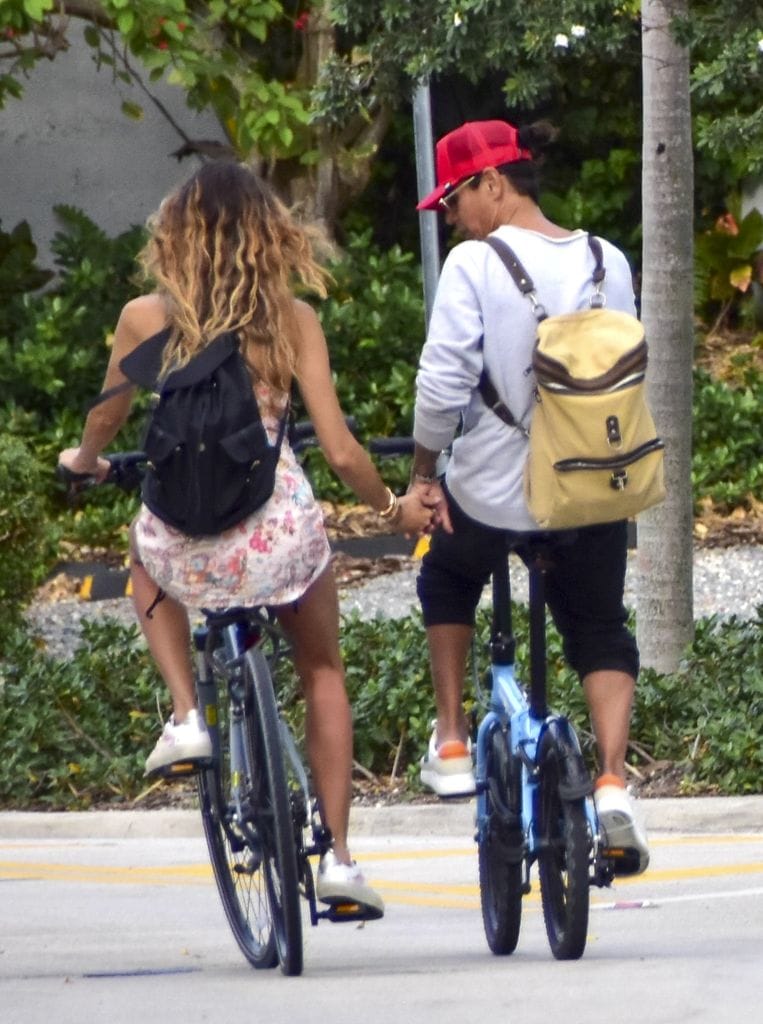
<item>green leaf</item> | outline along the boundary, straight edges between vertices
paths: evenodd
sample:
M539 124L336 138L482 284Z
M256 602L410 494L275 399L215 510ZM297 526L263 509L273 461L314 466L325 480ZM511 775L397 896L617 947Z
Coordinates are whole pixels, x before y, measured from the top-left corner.
M23 0L23 9L29 18L35 21L40 21L45 13L53 8L54 4L54 0Z
M144 116L144 110L142 106L136 103L129 101L123 101L121 105L121 109L124 114L131 119L137 121L141 121Z
M121 34L128 35L132 29L135 23L135 14L130 10L124 10L119 13L116 20L118 28Z

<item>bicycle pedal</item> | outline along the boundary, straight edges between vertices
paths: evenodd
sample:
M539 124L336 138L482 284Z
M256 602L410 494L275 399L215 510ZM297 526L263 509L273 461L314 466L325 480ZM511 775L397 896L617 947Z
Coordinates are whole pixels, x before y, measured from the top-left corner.
M641 862L640 856L638 851L632 848L622 847L603 847L601 851L601 856L610 862L614 874L618 876L634 875L639 873Z
M374 920L383 917L383 911L365 904L354 902L330 904L322 916L335 923L358 921Z
M209 758L178 762L162 766L156 769L147 775L148 778L153 779L161 778L170 781L181 778L185 778L197 774L202 768L206 767L212 762Z

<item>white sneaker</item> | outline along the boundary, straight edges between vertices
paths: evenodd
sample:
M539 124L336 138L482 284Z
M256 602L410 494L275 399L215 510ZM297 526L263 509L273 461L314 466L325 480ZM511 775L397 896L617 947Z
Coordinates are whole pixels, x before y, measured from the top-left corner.
M201 760L210 758L212 754L212 746L211 739L196 709L191 709L182 723L175 723L174 714L164 726L162 733L153 750L145 762L145 774L149 775L176 763Z
M354 861L350 864L345 864L338 861L332 849L321 857L317 874L316 894L319 901L332 905L355 903L366 907L375 912L375 916L381 917L384 912L384 903L382 897L367 884L360 868Z
M646 834L637 821L635 810L629 795L621 780L615 776L604 776L597 781L594 793L594 802L602 833L603 844L606 851L613 851L612 856L616 863L622 859L622 869L617 874L639 874L646 870L649 863L649 852Z
M436 723L429 741L427 754L421 759L420 777L422 784L430 788L440 797L466 797L474 794L476 790L471 751L471 742L447 741L438 746L436 742Z

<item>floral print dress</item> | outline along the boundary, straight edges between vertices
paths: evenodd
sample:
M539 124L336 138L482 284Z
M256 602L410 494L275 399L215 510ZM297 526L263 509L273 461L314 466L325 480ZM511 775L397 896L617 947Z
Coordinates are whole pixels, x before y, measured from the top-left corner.
M274 492L267 502L239 524L216 536L191 538L163 522L144 505L136 518L133 533L139 557L149 576L172 597L191 607L221 608L233 606L278 605L295 602L322 573L329 561L330 549L320 508L303 471L285 438L277 467ZM258 382L255 392L269 437L274 442L278 428L278 416L264 413L275 404L284 410L287 398Z

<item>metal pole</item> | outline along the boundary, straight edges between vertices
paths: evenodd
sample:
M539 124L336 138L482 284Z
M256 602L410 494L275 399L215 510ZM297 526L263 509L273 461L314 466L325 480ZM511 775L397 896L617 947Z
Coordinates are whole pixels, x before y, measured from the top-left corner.
M421 199L435 187L435 177L429 80L425 80L414 91L413 106L415 149L418 192ZM429 324L433 302L440 271L439 242L437 230L437 213L432 211L420 211L419 216L426 324Z

